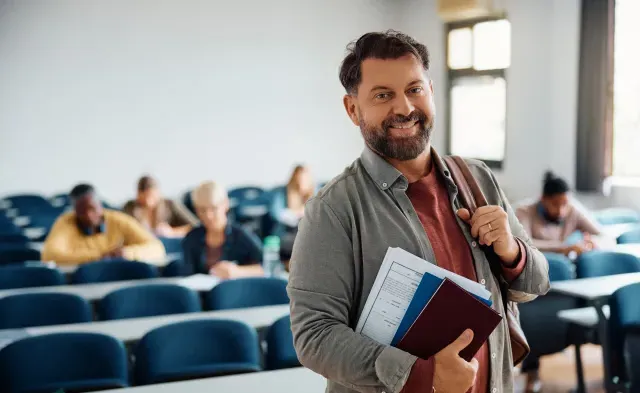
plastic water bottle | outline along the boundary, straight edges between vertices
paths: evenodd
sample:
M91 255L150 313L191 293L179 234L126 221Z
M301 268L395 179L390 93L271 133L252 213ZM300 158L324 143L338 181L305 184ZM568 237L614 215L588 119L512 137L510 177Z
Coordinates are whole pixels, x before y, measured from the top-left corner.
M263 252L263 267L265 276L270 277L274 276L278 274L281 266L280 251L280 241L279 237L275 236L269 236L264 239Z

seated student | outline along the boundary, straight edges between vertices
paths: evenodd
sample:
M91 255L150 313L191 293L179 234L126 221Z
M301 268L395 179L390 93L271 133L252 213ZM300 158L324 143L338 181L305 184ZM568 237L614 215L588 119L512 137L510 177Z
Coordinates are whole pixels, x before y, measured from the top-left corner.
M594 242L590 240L590 235L600 235L601 231L596 223L591 220L571 204L569 195L570 191L568 184L562 179L557 177L551 172L547 172L544 179L543 194L539 201L531 205L520 207L516 212L518 218L532 239L535 246L543 252L554 252L568 255L573 252L580 254L595 247ZM582 232L584 238L582 242L572 245L565 244L565 240L576 231Z
M263 270L260 263L262 259L262 251L259 238L240 227L228 221L229 200L226 192L222 187L213 182L204 182L192 191L191 198L202 226L194 229L183 239L183 249L184 261L188 272L211 274L224 279L263 275Z
M165 257L165 251L162 243L146 230L134 219L122 212L104 209L92 186L87 184L79 184L71 190L70 197L73 211L62 215L57 219L45 241L41 254L43 261L54 261L59 264L79 264L109 258L121 258L151 262L162 262Z
M316 188L308 168L302 165L296 165L286 186L281 192L275 193L271 202L270 211L276 223L272 233L281 239L281 255L283 260L290 260L291 253L297 230L298 223L304 214L304 207L307 201L314 195Z
M552 172L547 172L544 179L543 194L539 201L531 205L520 207L516 212L518 219L532 239L534 245L541 251L561 253L567 255L574 252L578 255L595 247L594 242L590 240L590 235L600 235L600 230L597 225L589 219L572 204L569 197L570 189L567 183L562 179L554 176ZM530 356L524 360L521 371L527 375L526 392L537 392L541 390L541 383L539 377L539 358ZM577 244L571 245L565 244L566 239L577 230L583 233L583 241Z
M294 169L288 182L283 192L274 197L271 208L277 215L288 215L299 219L303 217L304 213L304 207L306 203L315 193L315 185L308 168L302 165L298 165Z
M144 176L138 180L137 193L137 199L128 201L125 205L123 211L137 219L141 224L158 236L163 237L184 237L192 228L198 224L198 220L185 208L178 203L167 199L162 198L156 181L151 176Z

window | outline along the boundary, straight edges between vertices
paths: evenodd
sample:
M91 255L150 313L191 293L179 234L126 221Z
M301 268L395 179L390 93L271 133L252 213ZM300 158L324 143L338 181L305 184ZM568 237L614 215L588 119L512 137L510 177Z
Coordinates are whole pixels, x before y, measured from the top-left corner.
M505 70L509 67L511 58L510 41L510 22L504 19L456 23L449 25L447 31L447 61L449 78L449 150L451 154L483 160L492 167L501 167L505 155L506 137L506 87Z
M640 35L640 25L637 21L637 17L640 13L640 0L616 0L615 11L614 56L614 91L613 98L614 102L613 127L613 175L624 177L640 177L640 57L637 53L637 42Z

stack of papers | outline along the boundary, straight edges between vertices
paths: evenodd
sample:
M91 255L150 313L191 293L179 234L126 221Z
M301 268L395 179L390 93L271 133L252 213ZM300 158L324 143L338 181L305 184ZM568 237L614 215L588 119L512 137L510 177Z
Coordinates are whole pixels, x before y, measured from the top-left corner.
M382 344L389 345L396 345L406 333L445 278L450 280L488 306L491 306L491 294L485 287L478 283L439 267L416 256L400 248L389 248L386 254L356 327L356 331Z

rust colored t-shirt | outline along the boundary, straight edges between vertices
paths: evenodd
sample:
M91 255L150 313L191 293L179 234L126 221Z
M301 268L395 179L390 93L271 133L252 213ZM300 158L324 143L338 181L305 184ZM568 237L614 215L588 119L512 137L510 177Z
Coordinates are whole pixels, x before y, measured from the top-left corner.
M457 222L444 181L438 171L432 166L430 173L418 181L409 185L407 195L411 201L431 243L438 266L477 282L477 279L473 257L467 241ZM476 382L470 393L488 393L489 356L488 347L486 342L475 356L479 364L478 372L476 376Z
M467 241L457 222L442 175L432 166L430 173L418 181L409 185L407 194L431 243L438 266L477 282L473 257ZM433 385L434 359L418 359L412 370L410 376L402 390L402 393L423 392ZM474 386L468 391L471 393L487 393L489 382L489 346L485 343L475 356L479 366ZM521 253L520 258L514 266L503 268L504 277L509 281L515 280L524 269L526 258L524 247L519 242Z

